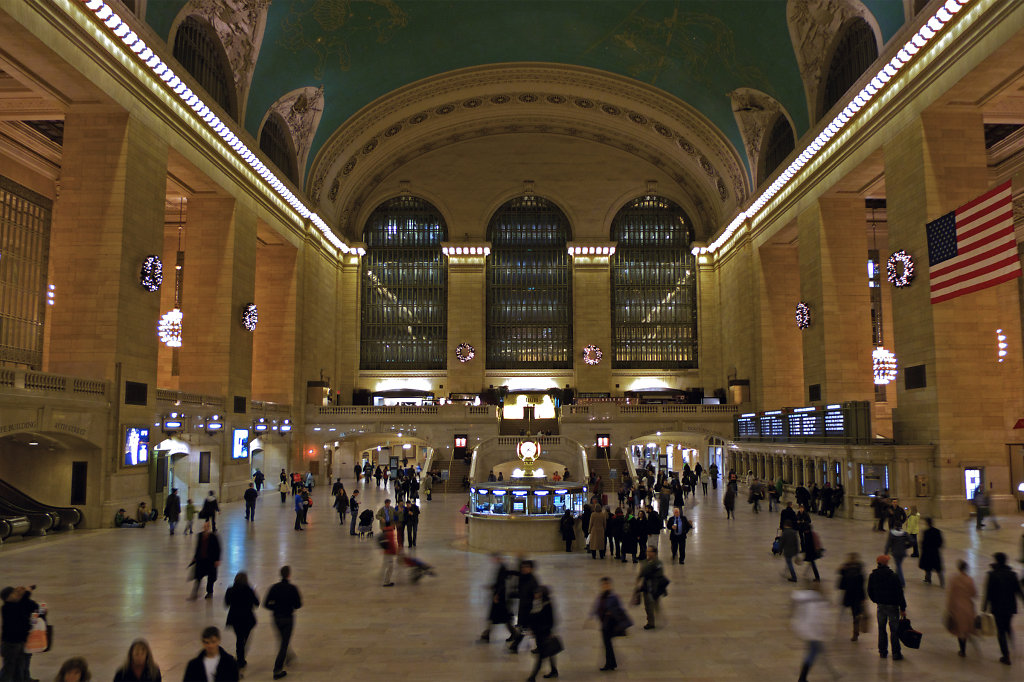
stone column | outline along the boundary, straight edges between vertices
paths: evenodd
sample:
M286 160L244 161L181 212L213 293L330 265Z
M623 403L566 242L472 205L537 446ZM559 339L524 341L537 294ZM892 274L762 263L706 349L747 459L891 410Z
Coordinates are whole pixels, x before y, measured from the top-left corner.
M962 516L968 512L961 466L966 463L985 467L985 478L998 510L1012 505L1005 444L1020 439L1011 428L1024 409L1020 387L1024 382L1019 341L1004 363L998 363L996 355L996 329L1011 330L1011 338L1021 335L1018 279L934 305L930 304L926 223L976 198L990 188L981 111L958 107L954 112L934 108L912 122L885 147L885 157L890 251L904 249L915 258L917 277L912 284L892 293L895 349L901 371L895 382L899 405L892 414L895 441L908 444L936 443L932 474L934 507L939 517ZM925 385L907 390L904 374L907 367L924 366Z
M299 324L297 304L297 250L288 243L258 245L256 252L255 301L258 308L259 321L253 336L252 398L289 404L300 409L304 395L296 390L295 381L297 366L295 353L297 332Z
M336 376L332 376L333 386L338 393L342 404L351 404L360 366L361 310L361 257L352 253L340 256L340 272L336 283L339 303L337 310L337 343L334 350L337 364Z
M759 336L758 352L761 377L759 405L768 410L801 405L805 402L803 373L801 332L795 323L794 308L800 297L800 269L797 249L790 246L765 245L758 250L759 258L754 261L759 270L757 279L760 292L759 324L755 331Z
M820 385L820 402L832 403L855 400L874 400L871 366L871 348L870 304L866 268L868 245L866 235L864 202L861 198L827 198L821 199L798 216L799 238L800 286L802 300L810 306L811 325L803 331L803 370L805 386ZM809 392L803 395L810 402Z
M458 244L446 244L448 255L448 329L447 348L448 390L454 393L478 393L485 388L486 350L486 305L487 293L486 270L486 255L489 251L489 243L475 241L472 245ZM456 355L456 348L463 343L471 345L476 355L468 362L461 362ZM456 249L463 251L457 254Z
M48 312L48 343L45 361L46 371L85 377L111 379L120 364L121 379L148 384L150 405L154 402L157 372L157 323L160 295L143 289L138 282L140 268L146 255L162 253L168 149L157 135L125 112L73 107L65 119L60 194L54 206L50 240L50 282L55 285L56 303ZM173 263L164 270L173 274Z
M188 218L184 228L184 283L182 295L183 339L180 351L180 371L179 384L180 390L225 397L230 409L234 396L248 398L251 394L252 356L253 334L242 326L241 314L245 305L255 300L256 216L232 198L193 197L188 203Z
M613 345L611 322L611 298L610 253L614 244L602 242L594 244L570 244L570 250L577 250L573 255L573 347L571 357L574 370L576 390L580 392L610 392L613 387L612 375ZM587 364L584 359L584 348L591 345L596 346L604 354L597 365Z

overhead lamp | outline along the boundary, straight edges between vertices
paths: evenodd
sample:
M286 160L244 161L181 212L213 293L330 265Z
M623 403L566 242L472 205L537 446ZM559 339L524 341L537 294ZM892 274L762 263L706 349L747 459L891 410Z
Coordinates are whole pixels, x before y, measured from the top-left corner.
M269 424L266 423L266 419L261 417L253 424L253 430L257 432L266 432L269 428Z

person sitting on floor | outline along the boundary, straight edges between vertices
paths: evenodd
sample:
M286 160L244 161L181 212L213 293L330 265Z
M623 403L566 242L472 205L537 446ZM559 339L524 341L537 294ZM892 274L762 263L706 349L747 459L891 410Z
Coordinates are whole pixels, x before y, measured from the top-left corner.
M127 528L144 527L145 523L140 523L128 517L124 509L121 507L115 515L114 520L115 527L120 528Z

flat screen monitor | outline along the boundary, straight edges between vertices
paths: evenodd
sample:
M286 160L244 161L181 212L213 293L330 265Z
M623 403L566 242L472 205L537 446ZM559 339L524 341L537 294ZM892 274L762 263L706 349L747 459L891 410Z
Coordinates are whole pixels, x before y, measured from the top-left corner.
M242 459L249 457L249 446L248 442L249 434L249 429L234 429L232 441L232 459Z
M124 465L129 466L148 463L149 451L149 429L142 427L126 427L125 431L124 450Z

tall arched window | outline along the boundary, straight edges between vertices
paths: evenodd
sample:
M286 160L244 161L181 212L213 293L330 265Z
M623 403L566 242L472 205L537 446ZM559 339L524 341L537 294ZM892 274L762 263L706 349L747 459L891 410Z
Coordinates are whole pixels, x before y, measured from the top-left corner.
M447 265L440 246L447 236L446 226L440 212L428 202L412 196L400 196L383 203L370 215L362 236L368 247L362 265L362 288L360 366L364 370L395 369L444 369L446 365L447 318Z
M847 24L836 44L830 63L823 90L823 101L819 114L819 118L830 110L878 57L878 49L874 33L867 21L861 18L856 18Z
M567 249L571 234L568 220L559 208L545 198L526 196L511 200L497 210L488 227L487 237L491 244L491 252L487 260L487 359L486 368L493 369L570 368L572 356L572 298L571 271Z
M679 206L661 197L645 196L630 202L616 216L612 223L611 238L618 243L611 262L612 298L613 368L632 369L672 369L697 367L696 263L691 251L692 231L687 217Z
M234 81L226 54L213 28L206 22L194 16L189 16L179 25L175 38L172 55L199 84L233 119L238 119Z
M795 140L793 130L789 122L781 112L777 117L763 143L760 158L760 171L757 178L759 184L765 181L795 148Z
M268 116L261 131L259 143L260 149L266 154L270 161L276 165L278 169L296 184L298 183L297 161L293 149L290 132L281 116L275 112Z

